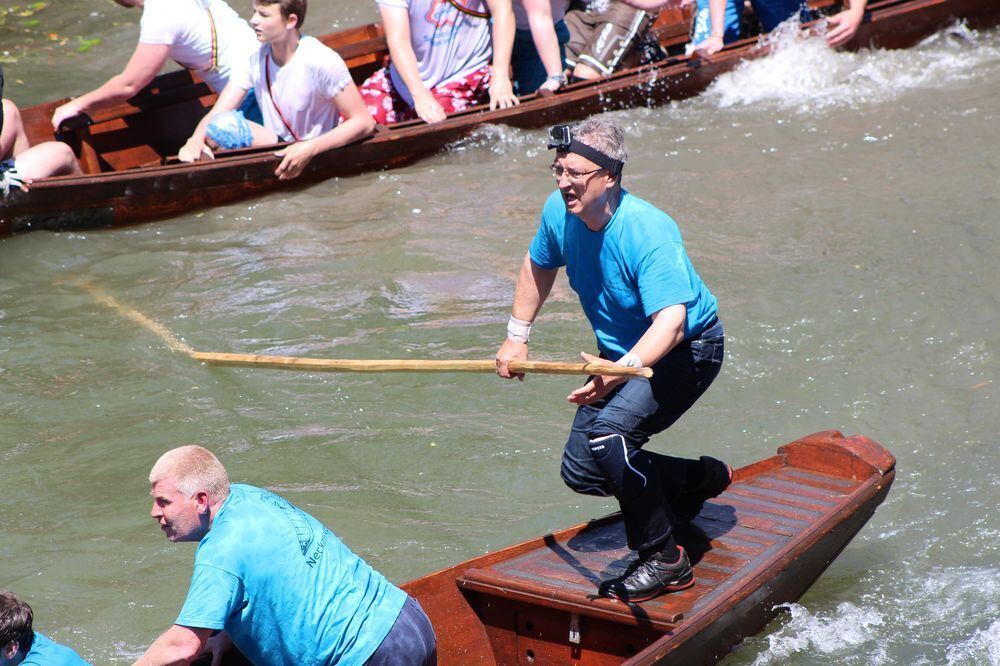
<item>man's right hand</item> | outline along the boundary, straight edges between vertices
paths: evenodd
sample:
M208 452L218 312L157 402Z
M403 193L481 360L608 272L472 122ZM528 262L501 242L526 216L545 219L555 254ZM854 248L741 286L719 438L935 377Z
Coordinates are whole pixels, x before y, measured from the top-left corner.
M523 382L524 377L524 373L511 373L508 366L511 361L526 361L528 358L528 345L525 343L516 342L507 337L497 352L495 357L497 374L505 378L510 378L515 377Z

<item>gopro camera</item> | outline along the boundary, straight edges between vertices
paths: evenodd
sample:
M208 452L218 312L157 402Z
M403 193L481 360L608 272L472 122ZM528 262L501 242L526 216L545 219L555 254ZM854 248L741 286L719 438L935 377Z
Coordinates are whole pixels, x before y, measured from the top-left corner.
M572 142L572 136L570 126L566 124L552 126L549 131L548 148L563 152L569 150Z

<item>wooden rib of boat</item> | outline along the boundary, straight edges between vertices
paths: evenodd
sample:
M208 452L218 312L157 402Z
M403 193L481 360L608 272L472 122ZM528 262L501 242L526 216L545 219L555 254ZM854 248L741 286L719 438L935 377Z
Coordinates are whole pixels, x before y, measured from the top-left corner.
M619 513L473 559L402 586L419 601L433 623L438 639L439 661L442 665L533 664L585 666L590 665L713 664L744 638L756 633L779 612L774 606L799 599L869 519L887 494L894 478L895 457L872 439L828 431L802 438L778 449L777 455L736 470L733 483L723 494L707 503L695 521L676 535L693 559L696 585L688 590L664 595L638 605L597 597L598 580L621 573L630 561Z
M272 173L278 162L272 147L231 151L217 160L182 165L172 158L215 98L207 86L186 70L162 75L128 102L104 108L60 137L74 147L85 175L38 180L27 193L16 191L0 202L0 236L34 229L67 230L115 226L165 218L185 212L241 200L282 188L290 188L334 177L399 166L436 151L465 136L484 123L501 123L521 127L537 127L580 118L605 110L654 105L698 94L718 75L735 67L741 60L765 54L753 37L734 43L709 60L683 55L690 18L685 10L672 8L662 11L653 31L668 56L657 62L626 70L600 80L570 85L554 96L526 96L516 108L491 111L481 106L453 115L434 126L415 121L380 129L373 137L316 157L299 180L279 182ZM849 47L906 48L960 18L976 29L1000 25L1000 3L995 0L872 0L864 22ZM359 83L381 65L388 51L380 25L372 24L328 34L320 39L341 53ZM31 144L55 138L48 120L65 98L21 110ZM813 0L812 5L821 11L836 11L841 0Z

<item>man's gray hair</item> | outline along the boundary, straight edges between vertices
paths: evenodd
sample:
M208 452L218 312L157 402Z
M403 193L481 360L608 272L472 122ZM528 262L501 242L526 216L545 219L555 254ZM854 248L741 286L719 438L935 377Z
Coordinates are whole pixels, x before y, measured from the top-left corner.
M224 467L217 457L205 448L195 445L189 445L173 449L165 453L158 459L150 473L149 480L151 485L163 480L171 480L181 492L190 497L201 491L206 492L215 502L223 502L229 493L229 479Z
M625 144L624 132L620 126L613 122L599 117L595 117L587 120L574 127L572 131L574 137L582 143L624 163L628 161L628 154Z

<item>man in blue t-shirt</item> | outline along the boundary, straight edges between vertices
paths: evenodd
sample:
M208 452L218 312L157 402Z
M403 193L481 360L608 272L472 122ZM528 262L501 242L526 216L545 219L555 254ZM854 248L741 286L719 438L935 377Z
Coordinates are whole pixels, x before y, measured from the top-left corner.
M33 630L33 611L28 604L20 600L12 593L0 590L0 666L89 666L76 652L65 646L56 643L39 632Z
M530 327L550 291L560 267L564 267L596 336L601 357L621 365L653 368L652 379L596 375L567 397L579 407L563 455L561 476L577 492L600 496L614 495L620 503L629 547L639 555L623 576L601 583L600 594L632 602L644 601L666 591L685 589L694 583L689 557L673 538L673 525L694 519L707 499L721 493L731 481L731 468L707 455L696 461L665 456L641 449L651 436L669 427L698 399L719 373L723 357L723 330L716 313L716 299L704 285L687 256L677 226L665 213L621 188L621 171L627 158L622 129L607 120L592 119L573 129L565 125L552 128L549 147L558 150L551 169L559 186L543 207L540 227L523 262L515 291L508 336L496 354L497 372L504 377L519 376L509 370L510 362L527 360ZM583 359L597 363L602 359L582 352Z
M417 602L368 565L316 519L273 493L253 486L230 483L224 466L210 451L193 444L168 451L155 464L149 476L153 501L151 514L170 541L198 541L194 569L186 601L173 626L160 636L136 664L168 664L205 654L220 655L233 645L253 664L320 665L347 664L422 666L436 662L436 642L431 624Z

